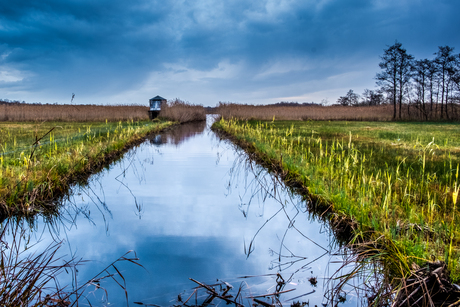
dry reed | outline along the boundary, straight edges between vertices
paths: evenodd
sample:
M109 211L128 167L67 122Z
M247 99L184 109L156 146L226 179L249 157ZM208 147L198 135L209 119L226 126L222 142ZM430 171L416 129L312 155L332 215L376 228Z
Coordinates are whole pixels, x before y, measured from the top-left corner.
M69 302L62 298L65 294L57 281L56 277L60 272L72 268L79 263L72 264L73 260L61 262L64 260L56 257L56 253L62 243L54 243L46 247L43 252L35 254L24 255L27 249L24 249L23 245L27 245L25 228L22 228L17 224L13 226L7 221L3 223L0 235L0 241L1 245L0 250L1 263L0 268L0 306L48 306L48 303L55 302L57 306L65 306ZM6 241L7 232L11 231L10 240Z
M83 265L86 261L73 258L69 260L56 256L64 241L51 243L42 250L30 251L36 246L30 242L31 226L24 220L9 220L3 220L0 229L0 306L70 306L79 306L81 301L91 302L85 297L98 290L103 291L108 298L108 291L100 285L103 279L111 280L125 292L126 301L128 304L128 293L126 287L126 280L116 265L125 261L142 267L134 251L129 251L108 265L88 281L78 284L77 279L78 266ZM65 272L71 274L70 278L75 278L72 288L60 285L58 275Z
M216 113L227 119L232 118L246 120L250 119L269 120L336 120L359 121L393 121L393 106L388 104L376 106L343 106L335 105L331 106L311 105L287 106L265 105L261 106L247 105L243 105L232 103L220 103L216 108ZM408 120L423 121L427 119L415 105L403 105L401 116L401 120ZM450 115L449 120L460 120L460 108L456 105L449 105ZM440 110L434 110L430 114L429 120L440 120Z
M0 103L0 121L95 121L144 120L148 120L148 106L124 105L111 106L91 105L64 105L38 104Z
M199 121L206 120L206 112L203 106L199 105L193 105L187 102L182 101L178 99L176 99L162 105L159 117L178 122L182 123L195 121Z

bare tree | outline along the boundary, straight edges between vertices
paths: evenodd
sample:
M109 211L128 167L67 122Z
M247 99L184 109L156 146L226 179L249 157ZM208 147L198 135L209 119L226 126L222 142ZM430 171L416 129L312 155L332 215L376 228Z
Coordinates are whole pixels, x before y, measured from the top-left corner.
M343 106L354 105L358 105L359 103L359 95L355 93L354 93L352 89L351 89L347 92L346 96L340 96L337 101L337 103L343 105Z
M399 118L401 118L402 103L404 99L404 95L406 91L406 87L410 81L411 75L411 68L413 59L413 56L407 53L406 49L402 48L402 44L396 41L394 45L388 47L384 52L383 56L381 56L382 61L378 64L383 71L377 74L376 79L378 80L377 83L382 89L391 95L392 100L394 107L394 111L393 118L396 119L396 106L399 101Z
M383 91L387 92L391 96L391 100L393 104L394 108L393 119L397 118L396 117L396 99L398 86L397 71L398 71L397 66L398 59L397 44L402 45L396 42L395 45L391 46L384 50L384 54L381 57L382 62L379 63L380 68L384 71L377 73L376 77L377 81L377 85L381 87Z
M431 61L427 59L419 60L414 61L412 68L413 74L413 78L415 82L415 89L417 97L416 103L419 104L419 109L422 113L426 120L428 120L428 113L425 104L426 91L428 86L428 79L431 65Z
M440 82L441 90L441 120L443 117L444 109L447 120L449 118L447 110L447 102L448 98L449 86L451 79L450 77L452 69L455 64L455 57L452 53L454 48L447 46L438 46L439 49L437 53L435 53L436 57L434 61L438 68L438 77ZM445 102L446 104L445 108L443 107Z
M382 93L380 90L375 91L373 90L365 89L362 95L363 99L362 102L363 105L368 105L370 106L375 105L379 105L383 103L384 101Z
M436 85L437 83L437 78L436 80L437 72L437 66L433 61L429 61L428 63L427 79L430 98L430 110L431 114L433 112L434 96L438 97L438 92L436 91L437 87Z
M454 71L453 75L452 80L459 95L460 95L460 54L457 54L455 57L454 67Z
M453 116L456 116L454 106L454 101L460 101L460 54L458 54L453 56L453 61L451 65L448 70L448 77L447 88L446 99L450 99L449 98L449 94L450 92L451 111ZM447 100L446 101L446 109L447 107Z
M404 97L404 93L408 93L408 88L406 88L410 82L412 75L411 68L412 70L412 65L414 58L412 55L407 54L406 50L400 46L397 50L399 56L398 59L398 66L397 64L398 71L397 75L399 86L399 119L401 119L402 104Z
M456 55L455 60L456 77L455 82L457 86L457 91L460 91L460 53Z

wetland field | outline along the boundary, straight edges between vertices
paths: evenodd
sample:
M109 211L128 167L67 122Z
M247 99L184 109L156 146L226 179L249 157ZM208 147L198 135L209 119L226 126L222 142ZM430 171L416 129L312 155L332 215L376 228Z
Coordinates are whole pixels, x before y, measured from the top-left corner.
M340 306L356 306L361 300L355 287L348 285L334 292L335 281L329 277L347 274L342 266L346 251L341 249L329 227L307 211L307 203L233 144L220 138L209 128L214 118L208 115L208 122L196 122L179 125L158 133L149 134L142 143L131 148L119 158L83 182L72 185L67 196L56 206L57 212L51 215L44 212L25 219L20 216L10 217L2 222L1 250L5 265L0 271L4 294L2 303L19 302L40 306L51 302L55 304L105 306L143 305L148 306L199 306L224 305L227 299L237 306L269 305L288 306L294 303L316 305L344 302ZM367 276L367 281L379 282L378 275L373 278ZM353 280L362 284L363 276Z
M124 151L143 140L149 134L158 132L174 124L206 119L204 108L177 99L164 104L158 120L148 120L148 107L136 105L129 106L69 105L32 104L18 103L0 103L2 110L0 121L0 214L4 216L33 213L33 211L52 207L53 201L65 194L71 184L84 180L92 173L101 168L106 166Z
M175 100L169 103L161 118L152 121L118 120L92 121L0 122L0 201L3 215L1 233L3 267L0 271L5 302L44 306L55 304L78 305L85 302L95 306L136 304L150 306L199 306L229 303L238 306L280 306L325 305L336 306L391 305L395 306L455 303L460 299L457 283L460 279L460 234L458 202L459 183L460 127L457 123L369 121L285 120L268 116L268 120L237 120L211 115L204 122L204 109Z
M323 216L327 215L331 224L346 230L349 242L364 254L383 261L391 279L390 284L397 284L404 290L403 282L412 272L429 263L444 263L453 282L460 282L460 220L457 200L459 189L460 127L458 123L375 122L319 121L284 121L230 120L221 119L213 126L216 130L224 131L227 136L248 151L260 162L281 175L288 184L303 188L303 194L310 199L313 207Z
M125 149L149 133L161 130L171 125L173 122L147 121L128 121L105 122L0 122L0 204L3 215L26 213L36 210L41 210L51 206L52 199L65 194L70 184L84 177L111 159Z

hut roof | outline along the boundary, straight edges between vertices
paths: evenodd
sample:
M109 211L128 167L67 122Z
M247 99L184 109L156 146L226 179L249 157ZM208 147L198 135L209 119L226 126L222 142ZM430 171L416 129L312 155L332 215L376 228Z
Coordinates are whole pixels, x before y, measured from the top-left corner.
M158 96L154 96L156 97L149 99L152 100L166 100L166 99L162 97L157 95Z

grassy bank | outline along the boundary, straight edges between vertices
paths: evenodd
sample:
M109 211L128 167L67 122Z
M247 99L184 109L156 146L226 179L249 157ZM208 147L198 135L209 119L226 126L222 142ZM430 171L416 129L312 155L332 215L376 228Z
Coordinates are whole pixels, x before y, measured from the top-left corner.
M459 188L460 128L458 124L413 123L282 121L247 121L221 120L215 124L214 128L223 130L233 136L237 142L256 154L260 160L280 166L285 172L284 179L305 185L317 201L325 203L323 208L331 208L335 217L342 216L352 222L354 242L374 240L382 238L391 243L399 258L393 269L402 277L406 277L411 269L411 263L421 264L428 260L444 260L450 271L450 276L454 282L460 281L460 256L459 247L460 221L457 200Z
M129 147L141 141L143 137L149 133L160 130L172 125L172 122L150 121L128 121L113 122L47 122L43 123L21 122L0 122L0 208L3 215L26 213L37 210L42 210L53 205L50 201L65 193L73 182L86 178L89 174L105 165L109 161L113 160Z

